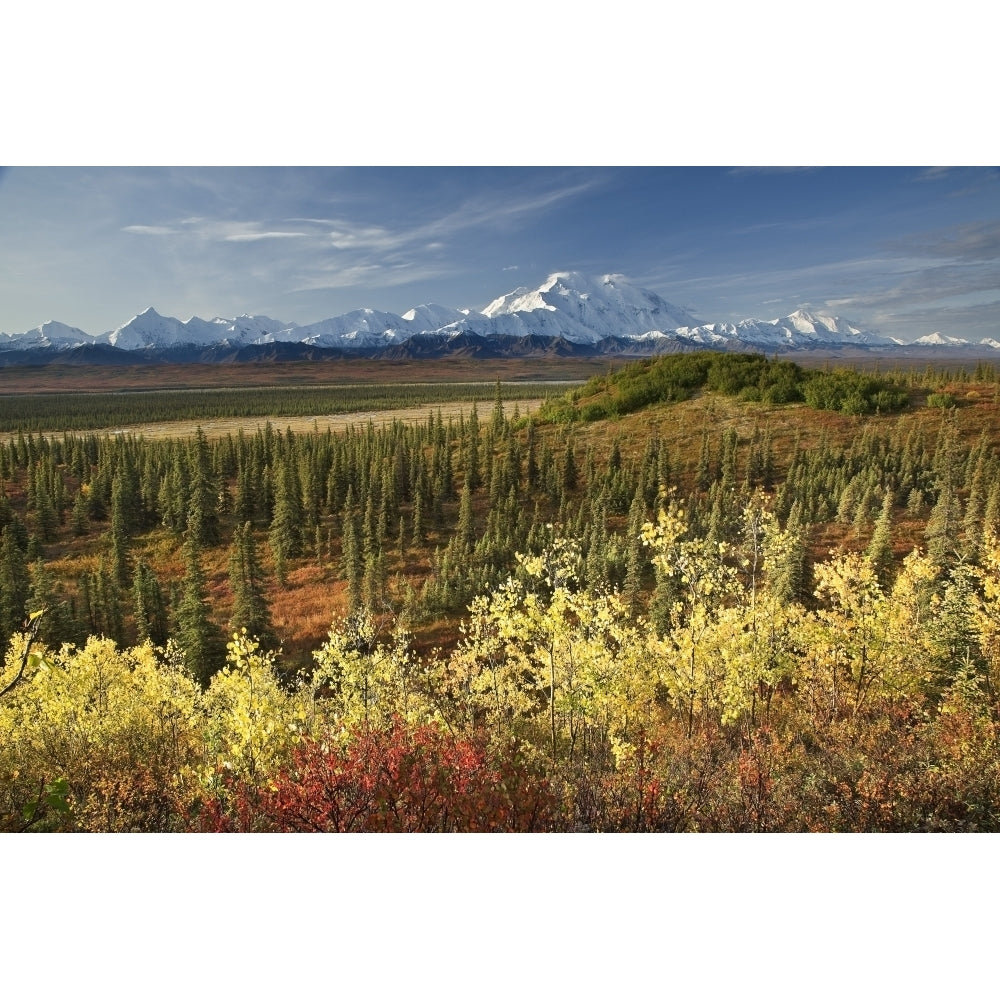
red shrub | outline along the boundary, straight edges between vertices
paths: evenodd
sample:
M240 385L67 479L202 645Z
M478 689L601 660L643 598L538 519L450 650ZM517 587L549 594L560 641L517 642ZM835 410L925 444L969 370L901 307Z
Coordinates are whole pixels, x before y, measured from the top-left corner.
M389 731L360 732L344 748L310 740L296 748L291 766L277 775L268 789L232 788L227 806L215 799L205 804L193 825L202 830L260 830L292 832L528 832L553 828L557 806L544 777L520 761L514 749L500 760L489 760L483 748L431 726L409 726L398 719Z

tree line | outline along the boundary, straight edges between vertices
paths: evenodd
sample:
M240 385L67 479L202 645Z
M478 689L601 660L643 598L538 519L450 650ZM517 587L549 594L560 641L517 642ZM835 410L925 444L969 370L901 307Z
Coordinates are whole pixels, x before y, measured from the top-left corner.
M538 554L560 533L579 544L584 582L591 590L619 590L631 612L646 614L662 628L672 601L670 584L642 554L640 528L669 490L683 500L693 530L715 544L731 544L739 534L743 509L758 488L771 496L774 515L797 540L788 553L782 585L785 598L808 602L811 591L811 542L818 532L832 530L871 552L884 584L898 564L894 543L902 523L939 566L979 565L986 537L1000 528L1000 460L987 432L967 442L956 409L942 415L933 434L913 415L883 423L863 422L842 441L823 435L814 447L776 438L764 412L747 435L706 421L685 451L654 433L632 448L619 436L599 445L574 427L525 420L505 402L498 384L489 418L481 419L477 408L445 421L438 412L415 424L353 426L342 434L282 432L271 425L210 441L202 431L189 440L150 441L130 435L16 436L0 449L0 639L5 645L31 612L46 608L40 638L55 646L102 634L122 645L173 637L204 684L224 662L224 636L242 627L272 650L295 637L276 633L269 607L277 594L295 586L294 570L314 566L321 582L342 593L343 613L396 614L415 625L462 613L475 596L500 586L516 566L515 553Z
M47 393L0 396L0 432L74 431L113 428L157 422L210 420L228 418L260 419L352 413L477 400L488 402L493 396L492 384L418 383L389 383L383 384L316 386L248 387L228 389L137 390L108 393ZM510 400L536 398L540 393L540 385L510 383L504 393Z

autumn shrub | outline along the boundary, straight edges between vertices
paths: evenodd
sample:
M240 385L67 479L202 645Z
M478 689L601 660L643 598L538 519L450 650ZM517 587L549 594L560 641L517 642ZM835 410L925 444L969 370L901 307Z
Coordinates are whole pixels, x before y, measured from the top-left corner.
M81 650L67 645L58 651L40 650L34 655L32 672L0 702L0 829L147 831L171 829L200 755L199 692L195 681L178 666L160 660L149 645L121 651L110 640L92 637Z
M320 832L525 832L552 829L558 820L555 801L541 772L523 762L512 744L503 755L488 756L484 747L468 739L459 738L433 725L410 725L397 718L389 729L358 730L345 740L332 734L329 740L306 739L294 749L291 766L278 772L264 789L230 782L228 803L209 799L191 819L193 829L224 831Z

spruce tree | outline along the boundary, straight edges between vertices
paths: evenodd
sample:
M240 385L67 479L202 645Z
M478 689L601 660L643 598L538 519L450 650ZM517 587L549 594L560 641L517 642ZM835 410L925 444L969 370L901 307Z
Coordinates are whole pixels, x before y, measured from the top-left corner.
M460 501L457 530L456 535L460 549L464 553L470 553L475 543L471 491L467 479L462 490Z
M201 566L201 547L198 541L195 519L192 519L192 525L184 544L185 573L174 616L174 630L178 645L184 654L185 662L192 673L203 685L207 685L211 677L221 665L224 655L224 643L220 632L210 619L204 573Z
M708 430L706 426L703 433L695 475L695 484L697 489L702 492L707 491L712 482L711 467L711 454Z
M426 542L426 530L423 512L422 494L418 491L415 496L412 513L412 543L415 548L419 549L423 547Z
M571 492L576 489L578 481L577 471L573 448L571 440L567 439L564 453L562 477L562 487L564 492Z
M121 597L121 588L116 577L102 555L98 563L97 569L89 574L90 617L92 632L110 638L122 646L125 640L124 625L124 615Z
M136 563L132 585L132 608L137 637L140 642L149 641L158 646L166 645L168 637L168 619L163 593L155 574L143 558L139 558Z
M494 404L491 425L491 430L494 438L499 440L503 436L506 426L502 396L501 382L497 376L495 388Z
M287 559L297 556L301 553L301 503L296 493L295 482L289 463L282 463L278 470L273 514L268 539L273 554L276 576L281 587L287 585L286 565Z
M362 557L353 514L345 510L342 540L342 574L348 585L348 613L353 615L360 609L361 599Z
M474 491L481 483L480 456L480 444L479 440L480 428L476 404L474 402L468 426L467 435L466 461L467 465L465 471L466 477Z
M893 551L891 533L892 522L891 518L893 494L891 490L887 490L884 499L880 513L876 522L871 540L867 550L867 555L880 582L885 589L889 584L893 558Z
M946 477L936 503L929 517L924 534L928 549L928 554L938 565L943 565L956 554L958 547L958 535L961 522L961 504L952 487L950 482Z
M527 426L526 443L526 452L525 475L526 482L529 488L533 488L537 485L538 479L538 466L536 452L534 425L534 421L529 421Z
M235 530L229 556L229 579L234 599L229 625L230 631L235 632L245 629L248 635L255 638L265 647L273 647L277 645L263 583L263 575L257 555L256 547L250 522L246 521Z
M30 582L24 552L17 543L16 536L13 525L4 527L0 539L0 644L5 650L13 633L20 630L25 624L25 608L29 593Z
M39 622L37 635L40 640L52 648L57 649L64 643L73 642L78 638L74 620L66 601L57 590L50 573L42 560L38 559L30 566L30 587L25 609L29 614L41 611L45 612Z
M122 475L118 474L114 478L112 490L110 536L112 553L111 557L112 571L119 584L125 585L130 576L129 567L130 504Z
M196 523L198 534L197 541L200 546L213 545L219 541L218 502L218 487L212 471L210 450L204 433L199 426L192 445L189 459L191 468L188 510L196 509L200 512ZM189 523L188 531L192 530Z
M625 551L626 555L623 596L630 613L635 615L639 608L639 601L641 596L642 576L641 542L640 537L641 528L645 515L645 511L641 490L637 490L630 508Z

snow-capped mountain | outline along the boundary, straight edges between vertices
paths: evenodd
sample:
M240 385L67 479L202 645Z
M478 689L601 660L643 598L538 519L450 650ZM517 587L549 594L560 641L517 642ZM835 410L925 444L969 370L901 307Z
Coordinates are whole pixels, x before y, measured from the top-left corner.
M681 328L673 332L675 336L686 338L710 347L737 343L772 350L797 350L831 346L846 347L850 346L881 347L892 346L895 342L876 333L860 329L844 319L798 310L786 317L770 320L744 319L735 324L714 324L692 328Z
M19 349L49 349L60 350L94 342L95 339L81 330L56 321L49 321L33 329L20 334L0 334L0 350Z
M0 334L0 352L23 351L48 354L95 346L102 350L141 351L152 357L189 349L231 349L235 351L292 343L303 349L330 349L371 354L400 349L418 337L408 348L416 356L445 351L450 342L467 351L471 342L491 341L500 350L540 348L559 343L574 351L647 354L690 349L789 351L856 348L867 350L970 348L1000 349L997 341L983 341L978 346L937 332L909 344L879 336L842 318L799 310L778 320L743 319L736 323L701 323L689 312L615 274L593 278L576 272L554 273L536 289L521 287L494 300L481 312L429 303L414 307L402 315L366 308L305 325L245 314L234 319L194 317L186 321L160 315L151 307L114 330L96 336L55 321L21 334Z
M697 325L697 320L687 311L668 302L654 292L631 285L620 275L605 275L597 279L589 278L577 272L561 272L552 275L537 289L520 288L493 301L482 313L491 321L488 325L471 317L465 321L474 332L487 332L520 336L530 335L557 336L578 343L595 343L610 337L638 337L653 331L665 331Z
M912 342L915 345L930 346L968 346L969 342L963 339L946 336L936 331L933 333L919 338Z
M119 327L103 335L89 339L93 343L105 343L126 351L170 348L185 345L243 344L256 342L277 332L295 330L295 324L288 324L262 316L242 315L234 319L215 318L209 321L194 317L185 322L158 314L152 306Z

